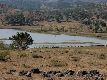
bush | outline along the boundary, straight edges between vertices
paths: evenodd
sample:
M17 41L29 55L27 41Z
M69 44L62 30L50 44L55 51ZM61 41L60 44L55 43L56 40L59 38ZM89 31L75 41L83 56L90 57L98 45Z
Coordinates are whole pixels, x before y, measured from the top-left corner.
M6 60L10 59L10 52L8 51L2 51L4 52L0 52L0 61L8 61Z
M35 58L43 58L43 57L37 54L34 54L33 52L32 57Z
M0 43L0 50L6 50L10 48L3 43Z
M19 49L20 49L24 50L28 48L28 45L32 45L33 44L33 40L31 36L29 36L31 35L26 32L20 32L19 34L19 32L15 35L11 36L13 37L8 38L14 42L11 44L14 48Z

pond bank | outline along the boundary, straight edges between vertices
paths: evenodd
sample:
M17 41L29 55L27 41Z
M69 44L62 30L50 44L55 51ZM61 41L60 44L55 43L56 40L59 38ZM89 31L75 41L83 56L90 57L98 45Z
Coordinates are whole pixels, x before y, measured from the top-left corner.
M51 31L47 30L49 31L41 31L39 28L39 26L0 26L0 29L12 29L25 31L30 32L37 33L50 34L56 35L63 34L73 36L78 36L91 37L95 37L101 39L106 39L107 41L107 33L92 33L86 32L88 33L78 32L74 33L70 32L65 32Z

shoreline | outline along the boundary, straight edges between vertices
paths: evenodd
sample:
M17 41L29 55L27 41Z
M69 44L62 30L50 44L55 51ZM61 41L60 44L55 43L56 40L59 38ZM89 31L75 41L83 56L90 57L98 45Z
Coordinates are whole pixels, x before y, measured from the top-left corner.
M35 33L39 33L43 34L41 33L45 34L49 34L58 35L62 34L72 36L79 36L88 37L92 37L102 39L107 40L107 33L87 33L79 32L75 33L69 32L65 32L51 31L42 31L38 30L38 27L36 26L32 27L34 26L6 26L8 27L3 26L1 27L0 28L1 29L12 29L25 31ZM33 29L34 29L34 30L33 31Z

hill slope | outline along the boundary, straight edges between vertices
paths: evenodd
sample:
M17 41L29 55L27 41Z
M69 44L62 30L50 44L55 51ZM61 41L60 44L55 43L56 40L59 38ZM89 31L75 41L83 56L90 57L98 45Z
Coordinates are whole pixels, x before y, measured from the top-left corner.
M11 6L12 7L13 7L25 10L31 10L40 9L40 7L44 4L46 4L47 7L50 7L57 8L55 7L60 8L64 8L69 7L73 4L79 3L80 2L84 2L82 3L87 2L95 3L98 2L107 2L107 0L53 0L55 1L51 0L0 0L0 3L5 3Z

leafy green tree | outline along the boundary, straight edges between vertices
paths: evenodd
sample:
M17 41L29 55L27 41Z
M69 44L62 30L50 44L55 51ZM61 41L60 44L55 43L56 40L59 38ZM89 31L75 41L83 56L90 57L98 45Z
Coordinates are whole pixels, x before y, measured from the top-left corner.
M29 36L31 35L26 32L20 32L19 34L19 32L15 35L11 36L13 37L8 38L13 41L12 45L15 47L13 48L20 49L24 50L28 48L28 45L32 45L33 44L33 40L31 36Z

